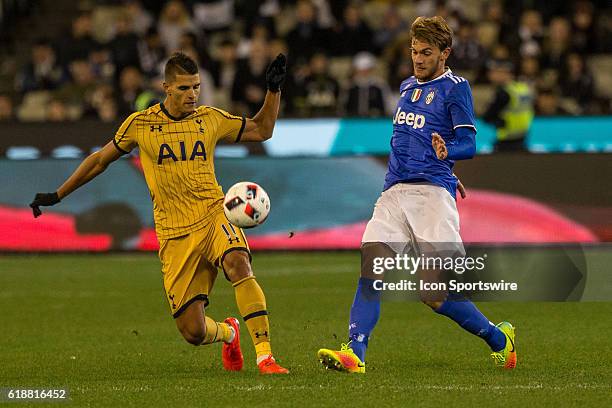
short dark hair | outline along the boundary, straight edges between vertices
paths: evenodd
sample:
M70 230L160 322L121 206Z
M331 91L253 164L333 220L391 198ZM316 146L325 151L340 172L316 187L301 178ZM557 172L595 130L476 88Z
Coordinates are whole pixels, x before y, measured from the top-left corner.
M176 52L170 57L165 66L164 75L167 82L174 80L176 75L194 75L199 72L197 64L194 60L185 54L181 52Z
M452 46L452 31L445 20L441 16L427 17L420 16L412 24L410 32L411 38L420 40L436 46L442 51Z

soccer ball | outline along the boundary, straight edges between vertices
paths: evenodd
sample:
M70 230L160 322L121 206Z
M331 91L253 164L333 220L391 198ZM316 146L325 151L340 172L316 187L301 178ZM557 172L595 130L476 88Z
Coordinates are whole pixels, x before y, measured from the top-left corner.
M270 209L270 200L268 195L262 187L253 182L239 182L232 186L226 193L223 206L225 214L228 219L232 224L241 228L252 228L263 223L267 219Z

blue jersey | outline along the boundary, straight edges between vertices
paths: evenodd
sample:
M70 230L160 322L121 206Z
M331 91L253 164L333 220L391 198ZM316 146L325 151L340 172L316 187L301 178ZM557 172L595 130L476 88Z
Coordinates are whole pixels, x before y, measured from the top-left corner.
M442 136L448 148L458 143L454 130L460 127L472 127L475 131L475 122L471 90L467 80L452 73L448 68L442 75L430 81L420 82L413 76L402 82L400 89L400 97L393 119L393 131L388 169L385 181L385 190L398 183L427 182L443 187L455 198L456 180L453 174L454 161L449 159L439 160L432 146L432 133L437 132Z

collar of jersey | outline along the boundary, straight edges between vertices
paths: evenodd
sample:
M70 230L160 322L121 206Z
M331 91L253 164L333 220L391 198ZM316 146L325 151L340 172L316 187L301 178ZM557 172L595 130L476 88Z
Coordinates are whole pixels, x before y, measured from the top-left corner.
M174 117L174 116L169 113L163 103L164 102L160 102L160 107L163 113L170 119L174 121L180 121L192 115L195 111L181 118Z
M445 77L451 74L453 74L452 73L451 69L447 67L443 74L442 74L435 78L429 81L421 82L417 79L417 81L416 79L417 85L421 85L430 83L436 81Z

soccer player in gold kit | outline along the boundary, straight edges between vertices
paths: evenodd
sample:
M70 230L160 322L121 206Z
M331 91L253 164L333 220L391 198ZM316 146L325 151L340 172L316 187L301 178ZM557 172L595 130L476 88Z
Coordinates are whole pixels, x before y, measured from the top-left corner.
M166 62L164 84L166 96L164 102L133 114L124 121L112 141L85 159L70 177L53 193L38 193L30 205L36 218L41 214L39 207L57 204L72 192L104 171L109 164L138 147L146 181L152 197L156 232L160 245L159 253L166 296L178 329L187 342L196 345L223 342L222 358L225 369L236 371L243 369L243 356L240 349L238 320L231 317L222 322L217 322L205 314L208 298L220 266L234 287L237 305L255 346L259 371L263 374L285 374L289 372L273 359L269 338L270 332L265 297L252 272L248 244L241 229L229 223L222 208L224 194L216 179L214 171L214 148L220 139L234 142L263 141L271 137L279 111L280 89L286 75L286 57L280 53L266 71L267 91L262 108L252 119L232 115L214 107L196 105L200 90L200 79L196 62L182 53L176 53Z

